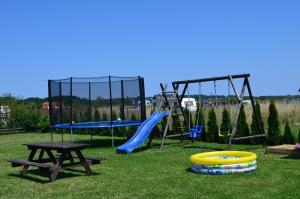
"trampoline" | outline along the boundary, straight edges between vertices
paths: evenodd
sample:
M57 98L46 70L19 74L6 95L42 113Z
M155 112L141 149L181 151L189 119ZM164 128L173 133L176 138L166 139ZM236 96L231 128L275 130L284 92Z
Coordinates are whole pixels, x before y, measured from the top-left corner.
M111 121L113 122L108 121L92 122L87 122L75 123L70 125L69 123L53 125L52 128L61 129L71 129L69 128L76 129L86 129L105 128L111 128L122 127L135 126L139 126L143 122L134 120L128 120L120 121L116 120L118 121Z
M139 126L146 118L145 94L144 83L144 78L139 76L135 77L126 77L107 76L103 77L72 77L64 79L54 80L48 80L48 96L50 125L51 129L60 129L60 130L69 129L72 136L74 129L87 129L110 128L112 137L112 144L114 147L114 128L122 127ZM51 130L51 142L53 139L53 131ZM63 140L63 130L62 132L62 142Z

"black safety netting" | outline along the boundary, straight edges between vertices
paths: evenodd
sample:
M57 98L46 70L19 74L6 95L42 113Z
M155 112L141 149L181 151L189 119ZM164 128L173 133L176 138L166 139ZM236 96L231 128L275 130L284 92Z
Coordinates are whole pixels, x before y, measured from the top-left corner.
M144 85L144 80L140 77L119 77L107 76L105 77L79 78L71 78L59 80L49 80L49 98L50 108L49 112L51 124L52 125L67 123L72 124L72 123L95 122L121 120L137 120L141 121L145 120L145 106L144 102L145 98Z

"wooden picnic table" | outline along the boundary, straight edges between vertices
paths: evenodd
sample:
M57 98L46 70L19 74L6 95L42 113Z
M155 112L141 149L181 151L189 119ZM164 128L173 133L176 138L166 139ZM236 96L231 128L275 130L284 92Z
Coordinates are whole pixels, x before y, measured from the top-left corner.
M41 171L45 171L49 173L49 179L51 182L55 181L60 170L66 168L71 168L80 166L84 167L86 175L91 176L93 173L89 165L94 164L99 164L102 159L96 158L87 158L82 155L81 150L89 146L88 144L72 143L45 142L35 143L25 144L30 151L27 161L17 160L12 160L10 161L13 167L23 166L21 173L21 175L26 175L30 166L38 167ZM38 157L35 157L38 151L39 151ZM48 157L44 157L46 153Z

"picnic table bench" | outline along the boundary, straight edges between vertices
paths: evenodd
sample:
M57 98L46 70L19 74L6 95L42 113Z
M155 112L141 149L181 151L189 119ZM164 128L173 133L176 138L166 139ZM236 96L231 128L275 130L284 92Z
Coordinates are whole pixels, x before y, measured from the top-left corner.
M100 164L103 158L88 157L84 157L81 150L89 146L88 144L70 143L46 142L40 142L38 143L25 144L30 151L30 153L27 160L10 160L12 167L23 167L22 172L21 170L21 175L26 175L30 166L37 167L41 171L49 173L49 179L51 182L55 181L60 170L66 168L70 168L82 166L84 167L86 175L91 176L93 173L89 165ZM37 158L34 158L39 150L40 152ZM48 154L48 158L44 157L46 152L47 156ZM56 155L52 152L56 151Z

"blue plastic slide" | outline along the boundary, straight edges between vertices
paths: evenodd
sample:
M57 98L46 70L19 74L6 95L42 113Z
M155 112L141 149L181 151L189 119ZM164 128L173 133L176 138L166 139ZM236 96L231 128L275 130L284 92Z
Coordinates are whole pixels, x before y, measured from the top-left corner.
M153 113L148 119L143 122L136 132L131 138L130 140L129 140L124 144L116 148L117 153L126 153L126 154L130 153L135 149L141 145L143 144L150 134L155 126L166 116L169 114L167 112L163 112L160 114L156 112L153 112Z

